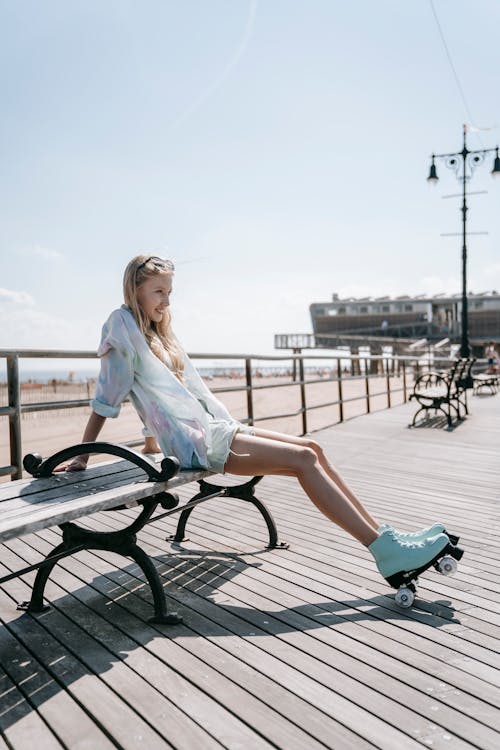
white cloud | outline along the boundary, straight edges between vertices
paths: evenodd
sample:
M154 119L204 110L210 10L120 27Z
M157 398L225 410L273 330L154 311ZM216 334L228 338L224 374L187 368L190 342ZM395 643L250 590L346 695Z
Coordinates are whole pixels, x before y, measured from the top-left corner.
M3 307L15 305L27 305L31 307L36 303L28 292L22 291L12 290L4 288L0 288L0 305Z
M71 340L72 325L69 321L48 314L38 309L35 301L28 292L0 288L0 313L2 324L0 331L0 347L24 348L28 347L39 348L56 348L67 345Z

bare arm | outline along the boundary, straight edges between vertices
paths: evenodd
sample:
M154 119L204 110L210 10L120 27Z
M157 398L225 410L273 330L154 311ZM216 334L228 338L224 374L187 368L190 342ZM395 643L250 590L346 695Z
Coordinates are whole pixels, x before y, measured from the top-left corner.
M106 420L106 418L92 411L87 424L83 435L82 442L95 442ZM80 471L85 469L87 465L89 457L89 454L84 454L75 457L69 464L61 466L57 471Z
M94 442L97 438L100 433L103 426L107 418L98 414L94 411L92 411L83 435L82 442Z

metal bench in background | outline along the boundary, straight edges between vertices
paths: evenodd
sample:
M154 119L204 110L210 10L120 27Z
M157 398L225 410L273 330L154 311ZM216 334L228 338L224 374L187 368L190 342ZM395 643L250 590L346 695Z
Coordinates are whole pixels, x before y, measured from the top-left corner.
M484 389L488 389L489 394L493 395L497 393L500 380L500 374L484 372L482 373L473 374L473 393L477 395L483 392Z
M219 497L233 498L253 504L260 512L266 524L269 537L267 549L286 548L286 544L279 542L275 523L264 503L255 496L255 486L263 477L257 476L241 484L231 486L214 484L205 480L213 473L202 470L179 470L178 460L171 457L153 460L124 446L105 442L76 444L44 460L37 454L28 454L24 459L24 467L34 477L0 485L0 542L59 525L62 532L62 542L42 561L1 577L0 584L31 571L37 570L30 601L21 604L17 607L33 613L45 612L44 589L53 567L63 558L83 550L105 550L132 558L141 568L151 588L154 607L153 623L174 624L182 621L182 616L167 610L163 586L152 559L137 543L137 534L144 526L176 513L180 513L176 531L170 539L176 542L182 541L189 516L197 505ZM114 511L135 506L140 508L139 514L131 524L120 530L109 532L89 530L74 522L100 511ZM57 466L80 454L109 454L125 460L88 467L85 471L52 473ZM199 483L199 491L182 506L175 489L195 481ZM155 513L160 508L163 512Z
M469 358L461 358L456 360L450 370L446 372L431 371L423 373L416 379L413 392L410 396L410 400L415 399L419 405L410 426L415 426L419 415L424 412L427 419L429 415L429 411L440 412L446 417L448 427L452 426L454 421L462 420L468 414L467 395L467 390L473 388L474 382L471 372L475 359Z

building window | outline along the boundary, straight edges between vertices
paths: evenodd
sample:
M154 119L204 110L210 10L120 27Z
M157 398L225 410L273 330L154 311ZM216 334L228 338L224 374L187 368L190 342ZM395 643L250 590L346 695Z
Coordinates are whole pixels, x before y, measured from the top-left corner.
M337 310L337 314L339 315L346 314L346 307L339 307Z
M475 304L475 309L478 309L483 307L483 301L476 301Z
M411 304L405 304L404 308L405 312L409 312L413 311L413 305Z
M361 306L360 309L360 313L367 313L368 311L368 307L366 306Z
M382 308L382 312L390 312L390 306L388 305L383 305Z

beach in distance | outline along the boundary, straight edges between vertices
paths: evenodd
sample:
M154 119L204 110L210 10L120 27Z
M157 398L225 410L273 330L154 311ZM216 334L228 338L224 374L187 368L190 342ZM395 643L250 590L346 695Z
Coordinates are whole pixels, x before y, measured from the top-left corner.
M21 424L23 454L36 451L46 457L63 448L80 442L90 411L89 406L67 409L56 409L22 414ZM285 417L281 415L299 411L301 403L300 385L292 383L291 374L283 375L253 377L253 400L254 416L257 427L300 436L302 429L301 414ZM95 385L93 381L73 382L66 380L53 380L48 383L32 382L21 385L21 400L23 404L62 401L92 398ZM128 402L123 404L119 418L106 420L100 439L120 443L142 439L142 425L132 405ZM313 370L306 373L306 380L320 380L320 382L305 384L307 408L339 400L338 384L331 376L331 371L325 369L322 374ZM343 400L359 398L344 404L344 420L366 412L366 381L364 377L354 379L345 374L342 381ZM308 432L312 432L340 421L338 404L308 411L307 416ZM227 407L234 418L242 421L247 418L247 390L230 390L216 395ZM370 408L373 412L387 407L386 375L369 378ZM231 376L206 377L206 383L211 390L222 388L245 388L245 378L238 372ZM8 417L0 417L0 466L10 464L9 427ZM391 375L391 405L403 403L403 379ZM7 405L7 388L4 382L0 387L0 405ZM263 417L273 417L262 421L257 421Z

